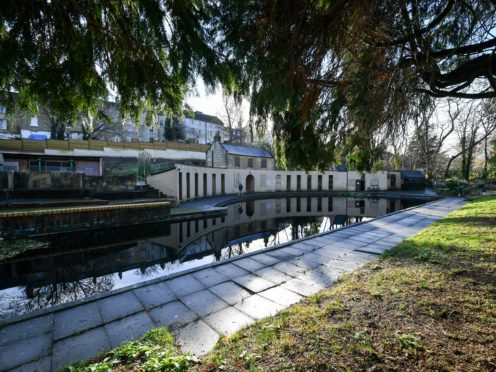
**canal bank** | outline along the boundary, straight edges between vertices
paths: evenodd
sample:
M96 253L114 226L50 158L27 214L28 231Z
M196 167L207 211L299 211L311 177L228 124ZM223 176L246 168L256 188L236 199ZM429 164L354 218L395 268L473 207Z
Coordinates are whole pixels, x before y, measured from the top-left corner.
M25 317L5 322L0 332L2 337L0 367L6 369L30 363L47 366L46 370L59 368L71 361L87 358L116 346L122 341L136 338L148 330L157 326L167 326L174 330L183 350L202 355L211 348L221 333L228 334L260 317L270 315L311 294L331 285L340 275L362 265L399 242L464 204L461 199L443 199L424 205L377 218L370 221L270 249L183 272L179 274L123 289L104 296L96 296L75 304L63 305ZM14 345L23 351L15 358L4 359L5 352ZM32 327L36 323L45 325L42 330Z

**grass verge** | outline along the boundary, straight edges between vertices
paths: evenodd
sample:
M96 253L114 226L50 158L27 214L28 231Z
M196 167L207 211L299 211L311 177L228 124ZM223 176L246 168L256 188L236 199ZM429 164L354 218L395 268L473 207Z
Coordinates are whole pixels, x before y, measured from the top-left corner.
M179 354L174 344L174 340L170 333L164 328L158 328L147 333L139 340L126 343L108 353L89 362L72 365L65 368L63 372L93 372L116 371L185 371L195 364L198 360L188 355L183 355Z

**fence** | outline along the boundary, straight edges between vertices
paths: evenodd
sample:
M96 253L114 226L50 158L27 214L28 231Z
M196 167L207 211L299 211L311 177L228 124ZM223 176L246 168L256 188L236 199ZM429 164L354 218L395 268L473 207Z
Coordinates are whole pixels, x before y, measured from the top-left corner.
M185 151L206 152L209 145L195 144L186 144L170 142L155 142L151 143L139 142L116 142L92 140L85 141L81 140L69 140L65 141L59 140L20 140L0 140L0 151L38 152L43 153L45 149L62 150L70 151L75 149L94 150L103 151L104 147L131 150L174 150Z

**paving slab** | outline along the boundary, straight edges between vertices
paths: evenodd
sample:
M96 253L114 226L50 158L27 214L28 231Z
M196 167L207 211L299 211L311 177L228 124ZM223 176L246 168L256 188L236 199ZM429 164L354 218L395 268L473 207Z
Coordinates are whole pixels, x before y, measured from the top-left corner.
M185 275L174 279L167 281L167 285L173 292L177 297L185 296L192 293L202 290L205 288L200 282L190 275Z
M250 296L249 292L233 282L229 281L229 282L222 283L215 286L209 288L210 292L211 291L230 305L234 305L236 303L241 301L245 298Z
M314 294L325 288L325 286L320 286L316 283L309 283L297 278L295 278L283 284L280 286L303 296L309 296Z
M49 355L52 343L52 338L50 333L46 333L38 336L28 338L0 347L0 371L5 371L37 360Z
M226 276L231 279L234 278L244 275L248 273L249 272L233 264L229 263L230 264L225 264L215 267L215 271L216 271Z
M240 329L254 322L254 320L245 314L233 307L228 307L217 312L211 314L203 318L204 321L220 334L229 335L234 333Z
M293 278L292 277L278 270L277 270L273 267L265 267L265 268L258 270L253 273L254 274L270 281L276 284L279 284L289 280Z
M100 353L110 350L111 348L110 342L103 326L90 330L77 336L73 336L57 342L53 345L52 364L53 370L58 370L73 362L86 360Z
M176 339L183 352L188 352L196 356L202 356L211 350L215 345L220 335L202 320L198 320L191 323L182 328L178 329L176 333Z
M332 277L326 274L322 271L317 268L313 270L308 271L301 275L296 278L319 288L322 287L328 287L333 284L336 280Z
M256 294L246 298L233 306L253 319L260 319L269 316L274 315L285 307L267 299L259 295Z
M103 324L103 321L98 304L94 302L92 302L55 313L54 320L54 334L53 339L58 340L84 331L91 328L94 328Z
M9 372L31 372L50 371L52 370L51 365L51 356L47 356L32 362L24 364L16 368L10 370Z
M172 291L165 282L158 283L135 289L134 292L135 294L146 310L148 310L155 307L172 301L178 298L176 296Z
M325 264L325 266L330 266L328 267L334 268L347 272L351 272L355 270L363 265L361 262L351 262L340 260L332 260Z
M273 266L273 268L286 274L295 277L304 272L305 270L302 268L294 264L287 262L283 262Z
M310 260L320 265L325 263L329 261L329 257L328 257L314 253L315 251L311 253L307 253L302 256L296 258L295 260L300 260L298 259L305 260Z
M113 348L120 346L123 342L138 339L150 330L156 328L155 324L146 312L141 312L110 323L105 324L105 329L108 335L112 349Z
M245 270L251 272L262 268L266 266L265 264L257 261L251 258L242 258L244 259L235 260L234 263L235 265L240 267Z
M224 301L219 297L210 291L208 290L203 290L181 298L181 300L188 308L201 317L202 317L220 310L229 306L229 304Z
M299 267L305 271L313 269L321 265L322 264L311 259L306 257L306 253L305 255L300 256L288 261L287 262L287 263L292 264Z
M275 283L253 274L247 274L232 280L242 287L247 289L253 293L256 293L264 290L274 286Z
M264 264L264 267L271 266L281 262L278 258L264 254L258 254L251 257L252 259Z
M198 280L203 286L208 287L224 282L229 280L229 277L221 272L217 271L213 268L208 268L203 270L196 272L192 274L194 278Z
M130 315L144 310L144 308L139 300L133 292L129 291L119 295L107 297L97 302L104 322L106 323L111 322L117 319L125 317Z
M319 255L324 256L328 258L332 258L335 259L340 257L349 252L349 249L346 249L338 247L328 246L324 246L313 251L312 253L316 255Z
M180 326L188 323L198 318L198 316L181 302L179 301L174 301L155 308L149 311L150 316L155 323L159 326L168 327Z
M20 322L8 325L0 329L0 347L6 345L43 334L52 332L53 328L53 320L54 316L53 313L43 316L37 317Z
M280 287L274 287L259 293L259 295L285 307L289 306L300 301L303 297L296 293L288 290L279 286Z

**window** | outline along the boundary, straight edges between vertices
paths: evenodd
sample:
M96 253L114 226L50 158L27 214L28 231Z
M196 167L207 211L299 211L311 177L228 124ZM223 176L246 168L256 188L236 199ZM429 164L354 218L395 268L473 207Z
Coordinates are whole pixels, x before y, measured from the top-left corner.
M267 159L261 159L261 168L267 168Z
M309 175L307 177L307 190L311 190L312 188L312 177L313 176Z
M240 157L236 156L235 157L235 165L236 167L240 167Z
M248 168L253 168L253 160L254 159L250 158L248 160Z
M328 188L329 190L333 190L333 175L329 175L328 178Z
M0 119L0 130L4 130L7 129L7 124L5 119Z
M5 114L6 112L6 108L5 106L1 106L0 104L0 112L1 114Z
M117 142L121 142L121 140L119 136L115 136L114 138L114 142L119 143Z
M38 127L38 118L36 116L32 116L34 117L31 117L30 122L30 126L34 127Z

